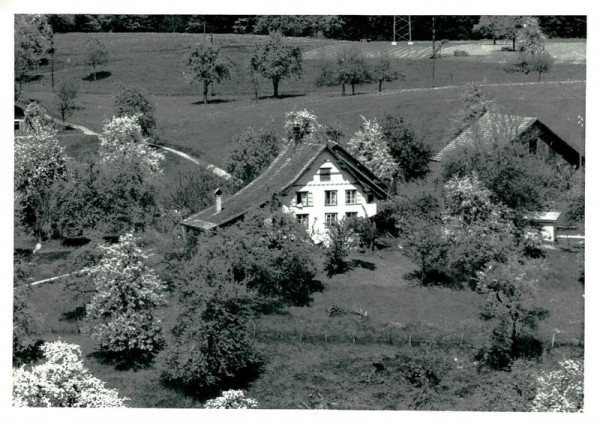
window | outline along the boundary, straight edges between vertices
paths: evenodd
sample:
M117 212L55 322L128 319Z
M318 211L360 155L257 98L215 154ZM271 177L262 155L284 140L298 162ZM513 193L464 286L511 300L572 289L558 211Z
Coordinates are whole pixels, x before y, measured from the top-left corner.
M308 206L308 192L296 192L296 203L297 205Z
M533 140L529 140L529 153L535 155L537 152L537 139L531 139Z
M333 206L337 205L337 191L325 191L325 205L328 206Z
M321 168L319 172L320 177L320 181L330 181L331 179L331 169L329 168Z
M345 193L345 203L348 204L354 204L358 203L357 200L357 190L346 190Z
M347 219L351 219L359 217L357 212L346 212L345 215Z
M370 203L374 203L375 199L374 195L372 194L368 194L367 199L367 203L372 204Z
M334 225L337 221L337 213L326 213L325 216L325 224L326 226L330 226Z
M309 214L296 214L297 222L301 224L306 228L308 228L309 224Z

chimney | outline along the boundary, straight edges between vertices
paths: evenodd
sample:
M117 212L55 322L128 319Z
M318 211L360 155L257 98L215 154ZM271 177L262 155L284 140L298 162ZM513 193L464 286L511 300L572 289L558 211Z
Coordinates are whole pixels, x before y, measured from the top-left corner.
M214 193L215 196L216 214L220 213L222 209L222 190L219 188L217 188Z
M300 133L301 127L300 129L300 124L298 121L294 121L293 126L293 130L292 128L293 134L294 144L295 148L298 144L300 140Z

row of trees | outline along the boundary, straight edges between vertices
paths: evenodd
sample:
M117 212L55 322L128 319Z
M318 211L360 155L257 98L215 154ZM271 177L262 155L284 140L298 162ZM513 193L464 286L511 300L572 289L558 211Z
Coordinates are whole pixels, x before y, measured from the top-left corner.
M374 40L392 40L393 15L371 15L367 16L351 15L170 15L79 15L48 15L56 32L144 32L239 33L267 34L271 31L277 30L288 36L308 37L321 37L354 40L367 38ZM436 16L437 32L441 38L461 40L493 36L484 25L492 20L499 22L494 26L505 31L510 30L510 21L518 16L473 16ZM577 38L586 36L586 16L539 16L544 31L554 38L559 37ZM412 35L415 40L431 40L431 16L412 16ZM495 38L505 38L496 34Z

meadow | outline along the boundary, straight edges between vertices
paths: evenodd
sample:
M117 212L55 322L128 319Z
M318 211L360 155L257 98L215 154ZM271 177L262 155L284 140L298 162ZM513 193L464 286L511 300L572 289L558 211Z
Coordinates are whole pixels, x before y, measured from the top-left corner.
M315 408L319 402L319 395L326 399L328 409L395 409L404 407L388 385L401 385L391 372L373 375L373 363L388 360L399 352L445 352L466 362L473 354L487 329L478 316L485 297L472 291L420 286L411 276L415 268L396 248L387 248L372 254L354 253L351 260L358 265L348 272L329 278L323 272L317 277L325 286L323 292L314 294L314 303L309 307L293 307L282 314L266 315L251 321L249 331L266 360L260 376L244 388L264 408ZM83 333L77 312L82 303L74 298L64 279L33 287L31 298L37 312L44 340L60 339L80 345L84 354L86 366L97 376L129 398L131 407L189 408L202 406L200 401L160 384L160 372L152 363L146 368L131 370L117 370L113 364L102 361L97 354L98 344ZM541 322L539 334L545 349L540 366L551 366L552 361L561 356L581 352L583 323L583 286L577 281L579 269L575 260L575 252L567 246L559 246L558 250L548 251L536 303L550 312L549 317ZM175 296L169 296L170 305L158 311L167 334L174 323L179 308ZM468 397L457 402L437 404L438 409L471 409L470 401ZM337 315L328 313L334 304L347 313ZM360 318L354 311L366 312L366 317ZM37 261L44 262L43 255Z
M156 109L157 133L162 140L182 147L202 160L221 166L225 164L235 139L244 129L271 126L281 134L286 111L306 108L314 111L322 123L340 126L350 135L360 127L362 114L369 119L389 113L397 114L409 121L436 150L444 145L447 128L460 107L459 99L467 82L477 82L509 113L538 117L558 134L577 144L584 130L577 124L577 116L585 114L585 82L571 82L585 80L585 64L581 60L581 52L585 53L585 42L551 42L548 48L557 54L556 64L550 73L543 75L541 83L537 84L537 75L506 73L502 65L517 53L499 52L501 45L493 46L489 43L451 44L445 49L450 53L455 48L477 50L476 46L488 54L476 54L466 57L455 57L449 54L435 61L435 80L432 81L432 61L421 52L413 58L395 58L392 48L398 49L398 57L406 56L407 45L393 47L387 43L357 43L294 38L290 42L300 45L304 52L304 73L301 79L283 80L280 88L281 98L273 99L270 80L261 81L258 101L254 100L246 69L253 49L265 41L265 37L256 36L214 35L214 41L230 59L234 67L231 80L216 84L208 105L203 105L200 90L191 86L186 77L185 58L190 45L202 41L203 35L184 34L94 34L107 45L111 61L100 70L103 77L96 81L89 79L90 70L82 65L86 34L60 34L56 36L55 81L74 81L78 86L77 108L70 120L99 132L112 115L114 98L119 86L135 86L147 91ZM404 75L402 79L383 85L384 92L378 93L376 83L357 86L357 95L342 97L340 87L316 87L315 82L321 61L330 59L339 48L352 44L364 49L367 57L385 49L391 55L393 69ZM39 78L25 86L23 97L38 99L53 112L57 113L50 85L49 66L39 69ZM415 45L418 51L427 51L422 45Z

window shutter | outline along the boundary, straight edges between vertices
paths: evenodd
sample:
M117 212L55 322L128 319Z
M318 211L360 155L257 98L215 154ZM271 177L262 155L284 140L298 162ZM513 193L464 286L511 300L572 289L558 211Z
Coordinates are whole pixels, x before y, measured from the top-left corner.
M297 206L297 193L293 193L295 194L292 197L291 202L291 206L293 207Z
M307 195L307 205L308 207L312 207L313 205L313 196L312 192L308 192Z
M360 191L357 190L356 193L356 199L357 203L362 204L364 202L364 198L360 192Z

